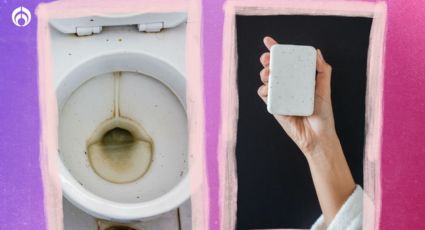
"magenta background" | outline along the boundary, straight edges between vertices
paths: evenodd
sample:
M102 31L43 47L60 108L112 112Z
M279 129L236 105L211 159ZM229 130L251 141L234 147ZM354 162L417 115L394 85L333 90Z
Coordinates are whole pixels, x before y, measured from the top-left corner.
M381 229L425 229L425 154L425 79L425 0L388 0L388 25L386 49L384 92L384 117L382 159L382 198ZM0 168L0 229L40 230L45 229L41 175L38 159L39 149L39 118L37 84L36 18L33 13L33 20L29 26L24 28L17 28L10 22L10 15L13 9L22 5L33 11L39 1L35 0L17 1L3 0L0 4ZM203 24L202 32L204 85L206 109L206 134L207 173L209 180L210 214L209 225L212 230L219 229L218 174L217 148L220 119L220 87L223 23L223 0L203 0Z
M388 0L388 27L387 34L384 89L384 115L383 138L381 171L382 175L382 196L381 229L425 229L425 90L425 0Z

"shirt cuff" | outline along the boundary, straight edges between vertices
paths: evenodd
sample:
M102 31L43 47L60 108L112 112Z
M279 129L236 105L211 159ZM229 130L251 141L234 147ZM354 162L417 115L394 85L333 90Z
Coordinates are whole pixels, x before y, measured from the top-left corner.
M330 224L326 226L323 215L321 215L317 221L313 225L311 228L313 230L337 230L341 229L352 230L362 230L362 223L363 201L363 192L362 188L358 185L356 185L356 189L350 196L340 209Z

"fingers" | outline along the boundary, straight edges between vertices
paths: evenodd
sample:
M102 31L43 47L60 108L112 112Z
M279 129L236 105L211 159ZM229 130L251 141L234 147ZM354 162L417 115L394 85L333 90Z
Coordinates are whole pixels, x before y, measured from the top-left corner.
M263 85L259 87L258 92L258 94L265 103L267 101L268 91L268 87L269 73L269 69L270 68L266 67L261 70L260 75L261 80L263 83Z
M331 79L332 67L327 63L326 62L320 50L317 50L317 62L316 69L318 73L317 72L316 87L316 93L321 96L324 97L330 97L331 85Z
M268 91L268 87L267 85L263 85L261 86L260 86L257 92L260 97L266 104L267 101Z
M320 49L317 49L317 63L316 67L318 72L324 73L329 72L330 74L331 67L325 60L322 53Z
M264 84L265 85L260 86L257 92L261 99L266 103L268 94L268 88L269 72L269 68L268 68L270 61L270 54L271 53L268 52L261 54L260 61L263 66L264 67L260 73L260 76L261 80ZM266 36L263 40L264 43L266 47L270 50L273 45L277 44L277 43L273 38Z
M270 50L273 45L277 44L277 42L272 38L268 36L266 36L263 40L264 43L266 47Z
M267 67L263 69L262 69L260 73L260 77L262 82L265 84L267 84L269 79L269 68Z
M264 67L268 67L270 62L270 53L268 52L266 52L262 54L260 58L260 62L263 66Z

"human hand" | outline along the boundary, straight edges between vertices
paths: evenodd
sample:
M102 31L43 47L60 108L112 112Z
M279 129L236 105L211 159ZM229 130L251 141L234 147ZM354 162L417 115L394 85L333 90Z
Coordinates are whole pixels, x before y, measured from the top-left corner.
M330 65L326 63L320 51L321 50L317 50L317 63L316 67L317 73L316 77L314 114L305 117L297 116L274 115L275 118L289 136L297 145L307 158L314 183L324 217L325 223L329 225L342 205L348 198L355 188L355 184L336 133L331 100L331 75L332 69ZM268 90L270 52L262 53L260 61L264 67L260 74L263 85L258 89L258 93L265 103L267 102ZM277 42L270 37L264 37L264 43L269 50Z
M317 51L317 63L316 65L317 73L315 90L314 111L312 115L306 117L296 116L274 115L275 118L289 136L307 157L322 148L328 148L322 145L339 145L339 141L335 129L331 99L331 76L332 68L324 59L319 49ZM265 103L267 102L269 73L270 53L266 52L260 56L260 61L264 67L260 73L261 79L263 85L258 89L258 93ZM278 44L272 37L264 37L264 45L270 50L273 45Z

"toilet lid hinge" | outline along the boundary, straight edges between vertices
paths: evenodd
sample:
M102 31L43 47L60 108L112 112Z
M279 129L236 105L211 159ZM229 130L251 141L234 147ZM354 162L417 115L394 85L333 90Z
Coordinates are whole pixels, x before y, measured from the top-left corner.
M102 30L102 26L89 26L85 27L76 27L76 32L77 36L87 36L100 33Z
M153 22L155 23L150 23L138 24L138 30L141 32L160 32L164 27L164 23L162 22Z
M49 24L58 31L67 34L75 34L78 36L85 36L97 34L101 32L102 28L120 26L136 26L138 30L142 32L159 32L163 29L172 28L176 27L186 22L187 16L185 12L169 12L165 13L152 13L130 14L121 14L95 15L71 18L53 18L49 20Z

